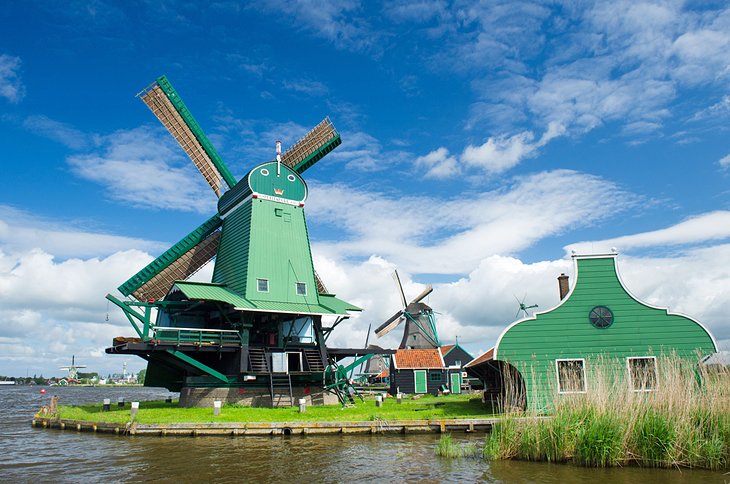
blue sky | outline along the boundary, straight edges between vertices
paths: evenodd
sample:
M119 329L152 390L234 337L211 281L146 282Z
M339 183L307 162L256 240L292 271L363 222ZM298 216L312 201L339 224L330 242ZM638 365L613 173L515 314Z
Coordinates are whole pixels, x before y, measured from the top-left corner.
M332 339L338 345L363 343L368 324L377 325L399 307L390 274L397 266L413 296L429 281L437 284L430 302L439 313L442 340L458 338L474 353L488 349L516 312L515 295L546 309L557 303L557 274L571 271L570 250L593 254L616 246L624 279L642 299L690 314L711 328L724 349L730 336L724 309L730 302L730 141L730 11L725 2L389 2L220 2L202 9L194 2L28 2L7 4L0 13L0 167L0 374L52 373L73 354L104 373L121 368L121 359L101 354L114 335L132 333L120 315L107 310L103 296L214 212L215 197L185 156L135 94L165 73L237 177L272 157L276 138L288 146L328 114L341 132L344 144L306 173L311 193L306 208L317 269L334 292L368 309Z

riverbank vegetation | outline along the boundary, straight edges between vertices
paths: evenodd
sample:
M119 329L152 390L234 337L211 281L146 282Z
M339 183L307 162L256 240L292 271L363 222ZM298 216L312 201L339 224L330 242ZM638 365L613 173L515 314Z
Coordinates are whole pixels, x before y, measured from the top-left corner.
M603 467L634 464L651 467L696 467L716 470L730 468L730 372L725 368L698 366L689 361L671 356L657 358L656 371L639 392L624 376L626 371L611 363L596 365L585 393L556 395L544 419L545 409L530 408L526 411L509 409L487 437L483 451L486 459L516 459L532 461L569 462L583 466ZM514 395L508 396L506 401L514 401Z
M415 399L405 398L399 405L393 397L385 399L382 407L377 407L374 399L358 402L355 406L343 408L339 405L308 406L305 413L298 413L298 407L256 408L233 405L223 405L220 416L213 416L213 408L179 408L177 402L167 403L160 401L141 402L135 421L144 424L198 423L221 422L290 422L313 421L377 421L467 418L485 418L485 408L478 396L464 394L433 397L429 395ZM124 423L130 421L130 405L127 401L125 408L118 408L114 401L109 412L102 412L102 404L72 406L58 405L57 418L99 422L115 422Z

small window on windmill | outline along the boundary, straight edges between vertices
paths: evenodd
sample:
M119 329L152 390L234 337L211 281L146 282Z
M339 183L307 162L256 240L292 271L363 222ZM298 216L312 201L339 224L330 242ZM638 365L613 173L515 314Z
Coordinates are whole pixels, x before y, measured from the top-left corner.
M257 291L260 292L269 292L268 280L266 279L258 278L257 281Z
M301 282L297 282L296 285L296 294L300 296L306 296L307 292L306 283Z

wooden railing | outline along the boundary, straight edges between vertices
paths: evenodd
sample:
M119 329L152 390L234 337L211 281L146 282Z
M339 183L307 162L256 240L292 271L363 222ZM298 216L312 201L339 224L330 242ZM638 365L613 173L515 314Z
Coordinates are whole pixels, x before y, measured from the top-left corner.
M152 339L179 344L241 344L241 340L240 333L235 330L223 330L192 328L160 327L154 327Z

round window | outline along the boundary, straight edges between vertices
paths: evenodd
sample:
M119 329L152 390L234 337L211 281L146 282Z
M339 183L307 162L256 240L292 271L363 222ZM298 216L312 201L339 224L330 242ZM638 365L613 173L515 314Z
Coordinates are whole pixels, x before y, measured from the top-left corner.
M295 177L293 174L289 174L287 177L287 178L290 182L294 182L296 178Z
M266 176L270 175L269 174L269 171L265 168L264 168L260 170L261 175Z
M604 306L596 306L590 311L589 315L589 319L592 325L597 328L604 329L609 327L613 323L614 317L612 311L608 308Z

